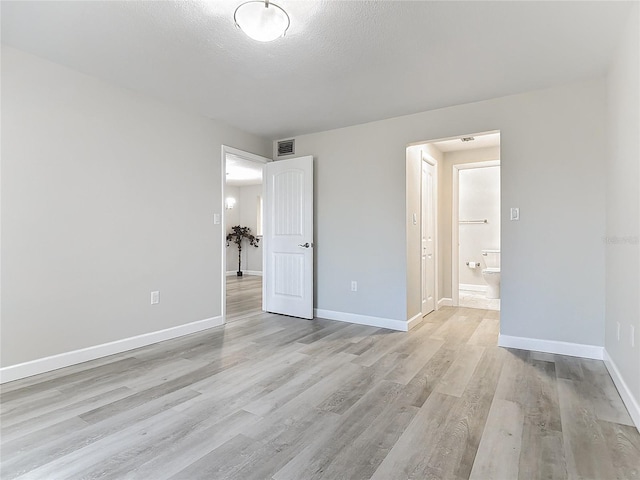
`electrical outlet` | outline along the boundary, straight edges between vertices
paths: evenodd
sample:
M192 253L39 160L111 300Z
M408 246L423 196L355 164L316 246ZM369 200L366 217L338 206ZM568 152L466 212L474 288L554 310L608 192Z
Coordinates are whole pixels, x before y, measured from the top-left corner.
M631 347L635 347L635 329L634 325L630 325L631 343Z
M620 335L621 327L620 322L617 322L617 341L620 341Z
M158 304L159 302L159 291L152 291L151 294L151 305Z
M351 291L356 292L358 288L357 281L351 281Z

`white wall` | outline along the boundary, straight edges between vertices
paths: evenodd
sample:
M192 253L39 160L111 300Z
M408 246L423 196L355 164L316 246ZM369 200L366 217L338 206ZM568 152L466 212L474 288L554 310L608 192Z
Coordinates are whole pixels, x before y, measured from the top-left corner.
M233 209L226 210L226 216L225 220L227 233L231 232L231 227L238 225L250 227L252 234L257 235L257 215L258 197L262 195L262 185L251 185L249 186L226 186L225 197L234 197L236 200L236 204ZM241 260L242 271L254 273L262 272L262 239L261 237L257 247L250 246L248 241L244 241L242 245ZM232 241L226 250L227 258L227 272L236 272L238 268L238 254L236 245Z
M639 8L636 4L625 30L608 78L609 110L608 114L609 134L609 152L604 158L607 168L607 218L605 243L606 256L606 350L628 388L625 392L635 400L635 424L640 428L640 244L640 195L638 190L640 183L640 54L639 47L640 29L638 19L640 15ZM635 348L631 346L631 326L635 326ZM617 340L617 323L621 325L621 340ZM629 409L633 410L628 402Z
M255 185L251 186L244 186L240 188L240 197L241 207L240 211L241 225L249 227L255 236L257 233L257 221L258 199L262 194L262 185ZM246 254L244 261L244 269L250 272L262 272L262 258L263 252L262 243L262 237L257 247L249 246L247 242L247 248L243 247L243 253Z
M231 232L231 227L240 224L240 187L227 185L225 187L225 200L230 197L235 199L236 203L232 209L225 209L225 231L227 234ZM226 249L226 272L236 272L238 268L238 258L236 246L232 241Z
M483 259L481 253L482 249L500 249L500 166L494 166L460 170L458 187L459 197L459 221L487 219L488 223L460 223L459 228L459 284L487 287L482 275ZM481 263L479 267L473 268L467 267L467 262Z
M264 155L271 150L271 142L183 111L19 51L2 46L2 318L1 363L2 367L181 325L221 315L221 225L213 225L213 213L221 213L221 144ZM151 290L160 290L160 304L150 306Z
M296 156L315 155L316 283L316 306L320 309L404 320L419 312L408 308L409 303L419 305L420 288L407 280L407 263L419 261L419 250L407 251L408 214L406 189L407 145L472 132L501 131L502 177L502 334L596 345L603 345L604 315L604 252L601 239L605 221L604 157L605 149L605 84L602 78L551 89L437 110L324 132L296 137ZM508 207L520 207L522 221L506 222ZM359 292L350 292L350 280L359 280ZM545 237L539 234L543 232L553 232Z
M438 185L440 193L438 197L439 205L439 260L440 270L439 280L440 284L439 293L440 298L452 299L452 229L453 181L452 174L454 165L500 160L500 147L487 147L460 151L446 152L443 156L442 166L439 171ZM465 134L472 134L476 132L461 132Z

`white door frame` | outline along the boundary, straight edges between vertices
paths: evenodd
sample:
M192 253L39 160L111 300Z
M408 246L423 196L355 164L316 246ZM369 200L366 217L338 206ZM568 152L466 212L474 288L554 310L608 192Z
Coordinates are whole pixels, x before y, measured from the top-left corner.
M452 165L452 223L451 264L452 270L451 274L452 306L459 306L459 213L459 176L460 170L500 166L500 160L491 161L477 162Z
M246 160L262 164L265 164L272 161L271 159L225 145L221 146L221 197L220 202L221 214L221 226L220 230L221 246L221 257L222 261L221 268L221 313L223 323L226 323L226 264L227 260L226 251L226 210L225 206L226 192L226 158L227 154L232 154Z
M438 301L439 295L439 270L438 265L439 261L438 228L438 177L439 173L437 160L423 150L421 150L421 166L420 164L421 179L422 181L422 162L425 162L433 166L435 171L432 197L434 216L434 268L434 312L439 309ZM420 195L421 201L421 232L424 227L425 217L422 211L422 197L424 190L421 180L421 191ZM424 285L422 285L422 279L424 279L424 272L421 272L421 297L424 291ZM422 244L421 246L421 257L422 255ZM421 261L421 270L423 266Z

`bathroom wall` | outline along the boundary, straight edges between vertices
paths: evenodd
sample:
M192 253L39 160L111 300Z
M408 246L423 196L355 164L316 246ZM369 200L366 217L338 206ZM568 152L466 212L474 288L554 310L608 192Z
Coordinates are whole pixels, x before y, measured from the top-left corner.
M461 288L467 285L486 287L481 272L483 268L481 250L486 249L500 249L500 166L465 169L459 170L459 221L476 220L488 219L488 224L472 224L460 223L459 230L460 259L459 264L459 283ZM477 268L468 267L466 262L480 262L481 266Z
M476 149L448 152L444 153L438 172L438 186L439 190L438 199L438 219L439 229L438 233L439 271L439 299L450 299L452 295L452 223L452 200L453 196L452 179L453 165L465 164L500 160L500 147L489 147ZM476 133L472 130L458 133Z
M257 232L258 208L258 199L262 194L262 185L253 185L251 186L226 186L225 194L225 198L231 197L235 198L236 202L234 208L225 210L225 226L227 233L231 232L231 227L237 225L248 226L255 236ZM241 253L242 261L242 271L249 274L261 274L262 270L262 241L259 243L257 248L249 245L246 241L243 244ZM228 274L236 272L238 265L238 258L236 245L232 242L226 250L226 270Z

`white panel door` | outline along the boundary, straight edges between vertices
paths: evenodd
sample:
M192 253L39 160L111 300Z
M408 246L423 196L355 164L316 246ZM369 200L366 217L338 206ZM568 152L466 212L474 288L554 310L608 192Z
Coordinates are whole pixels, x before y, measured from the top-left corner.
M435 193L434 189L435 175L435 167L426 161L422 161L421 198L422 196L421 218L422 216L421 227L422 261L422 316L426 315L435 309Z
M265 167L264 192L264 221L263 234L264 246L263 309L271 312L309 319L313 317L313 156L303 157L267 163Z

